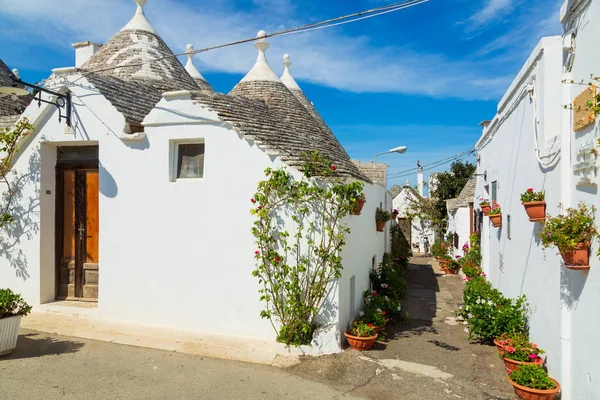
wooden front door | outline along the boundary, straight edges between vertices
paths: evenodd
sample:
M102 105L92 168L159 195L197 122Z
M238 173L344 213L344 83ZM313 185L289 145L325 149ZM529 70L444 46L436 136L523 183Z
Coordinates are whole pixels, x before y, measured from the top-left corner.
M98 297L99 260L98 256L99 230L99 180L98 169L97 165L57 165L57 257L57 299L92 301L97 301Z

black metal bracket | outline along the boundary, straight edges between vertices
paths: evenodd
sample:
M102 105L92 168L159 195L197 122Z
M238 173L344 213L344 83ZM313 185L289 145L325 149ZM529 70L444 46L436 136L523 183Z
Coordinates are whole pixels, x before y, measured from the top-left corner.
M32 84L25 82L13 75L11 76L15 84L33 88L33 96L40 107L42 102L44 103L51 104L57 107L59 112L59 124L65 118L67 126L71 127L72 119L71 120L72 112L72 101L70 91L65 94L57 92ZM42 93L46 93L57 97L55 102L42 99ZM63 115L63 109L65 110Z

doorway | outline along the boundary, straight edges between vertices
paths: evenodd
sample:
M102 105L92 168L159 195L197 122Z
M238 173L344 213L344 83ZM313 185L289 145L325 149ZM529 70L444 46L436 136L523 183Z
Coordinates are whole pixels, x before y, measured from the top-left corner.
M57 201L56 226L56 244L57 277L56 300L75 300L97 302L98 298L99 266L98 246L99 242L99 191L98 146L88 146L84 147L58 147L56 174L56 197Z

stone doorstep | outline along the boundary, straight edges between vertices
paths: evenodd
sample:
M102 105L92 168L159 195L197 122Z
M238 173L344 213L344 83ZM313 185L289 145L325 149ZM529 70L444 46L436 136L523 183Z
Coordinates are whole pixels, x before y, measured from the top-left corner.
M280 345L273 340L266 340L195 333L131 324L110 322L97 319L88 316L60 314L53 310L47 312L37 310L22 319L21 328L35 331L134 346L151 348L213 358L270 365L284 368L299 363L299 354L289 353Z

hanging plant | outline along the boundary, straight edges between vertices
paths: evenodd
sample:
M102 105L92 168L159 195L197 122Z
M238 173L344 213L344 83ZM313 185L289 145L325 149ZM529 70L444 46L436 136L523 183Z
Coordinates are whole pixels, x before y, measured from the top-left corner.
M378 208L377 207L375 216L377 231L382 232L384 231L386 222L390 220L391 218L391 213L387 211Z
M555 217L548 217L544 226L538 233L538 235L544 248L553 246L558 248L567 268L576 269L589 269L589 251L591 243L598 235L597 228L595 224L595 216L596 208L582 202L575 208L567 208L564 213Z
M258 183L257 192L251 200L253 204L251 212L256 218L252 231L258 248L255 252L256 267L252 275L257 277L261 286L259 299L266 305L260 316L269 320L277 334L277 341L290 345L309 345L318 326L317 318L331 283L341 277L342 261L340 254L350 230L344 222L352 209L352 199L358 198L364 187L361 182L347 183L346 179L338 175L336 166L317 152L303 154L303 177L299 181L284 169L274 170L269 168L265 170L266 179Z
M499 204L494 204L494 205L491 209L491 210L488 214L490 221L494 227L501 227L502 225L502 212L501 208Z
M544 191L539 192L535 192L533 188L528 188L521 196L521 201L529 218L529 220L533 222L546 220L545 219L546 210L545 193Z

